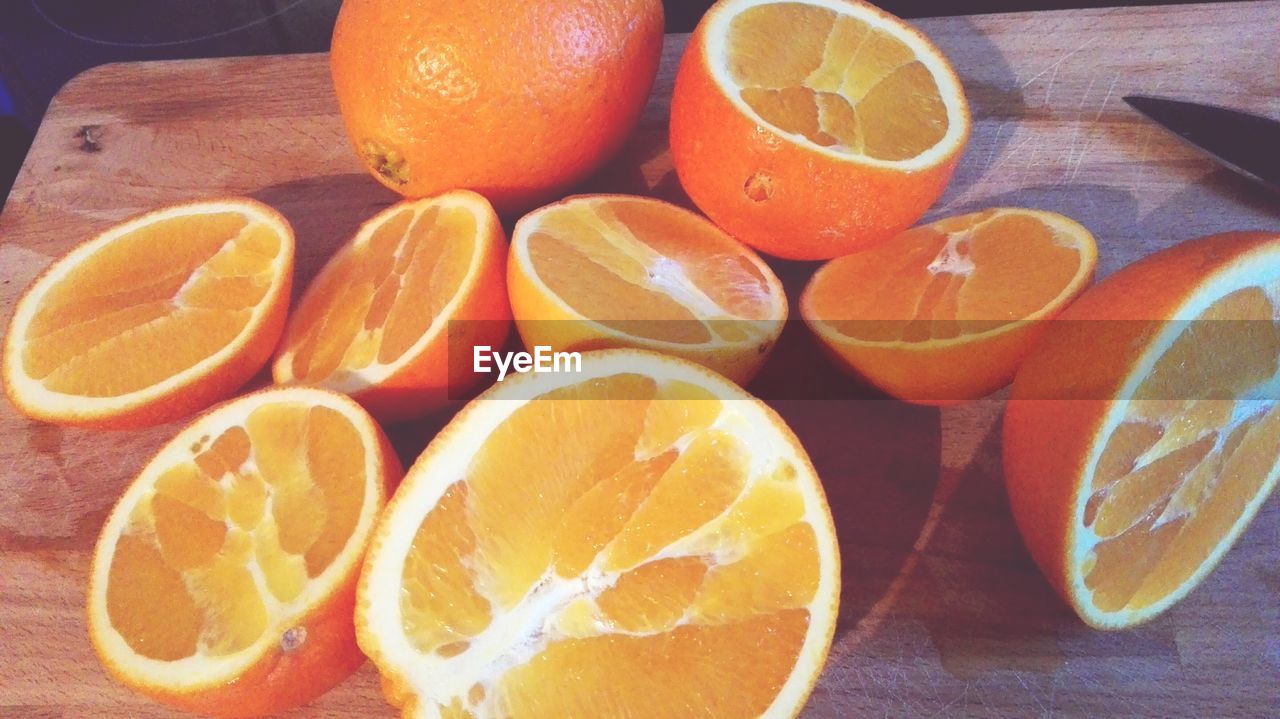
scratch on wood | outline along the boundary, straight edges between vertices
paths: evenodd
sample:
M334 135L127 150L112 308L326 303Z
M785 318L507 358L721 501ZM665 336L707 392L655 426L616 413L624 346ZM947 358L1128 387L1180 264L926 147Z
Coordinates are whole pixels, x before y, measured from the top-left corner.
M1041 77L1050 72L1054 71L1066 61L1075 55L1091 46L1098 38L1094 36L1090 36L1079 46L1075 49L1067 53L1047 67L1042 70L1020 85L1020 89L1024 89Z

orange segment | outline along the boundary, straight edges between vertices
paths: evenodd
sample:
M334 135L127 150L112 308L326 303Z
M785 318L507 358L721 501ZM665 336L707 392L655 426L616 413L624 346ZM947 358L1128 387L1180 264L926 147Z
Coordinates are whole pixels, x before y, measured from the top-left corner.
M314 384L350 394L382 419L399 420L426 413L464 390L472 374L462 360L470 360L472 345L500 345L508 330L509 318L503 277L506 247L501 227L488 201L472 192L455 191L432 198L398 203L365 222L350 242L337 252L307 289L287 327L272 370L277 382Z
M398 466L378 428L357 405L338 395L311 389L275 389L248 395L198 418L160 451L128 488L104 526L94 554L89 600L90 634L102 662L121 682L168 703L218 716L276 712L320 694L355 669L360 659L351 627L308 648L306 631L334 632L331 623L346 613L366 542Z
M681 184L701 210L734 237L762 251L789 259L830 259L882 243L916 222L943 192L966 144L971 122L961 83L940 51L913 27L867 3L838 0L719 0L701 20L681 61L671 105L671 151Z
M1096 242L1087 230L1065 217L1043 211L1003 208L954 217L912 229L875 248L831 261L814 274L801 299L801 314L817 336L845 366L898 398L925 403L944 403L979 398L1008 383L1043 327L1041 320L1051 319L1088 285L1096 264Z
M276 343L287 307L294 248L292 230L281 215L250 199L228 199L166 207L113 227L56 261L28 290L19 303L4 344L4 384L18 409L34 418L61 423L112 426L137 426L161 422L200 408L229 394L255 372Z
M385 514L362 581L356 618L362 646L380 668L391 700L406 710L427 706L476 718L590 715L604 705L622 716L792 716L800 710L823 662L833 629L838 583L838 551L827 507L811 465L779 417L728 381L686 361L636 350L585 352L582 374L526 374L506 380L467 406L424 452ZM749 688L735 678L750 674Z
M1034 556L1080 615L1091 624L1107 628L1131 626L1154 617L1192 591L1244 529L1280 476L1280 413L1275 394L1280 375L1280 237L1263 233L1234 233L1188 242L1136 262L1084 294L1046 335L1018 375L1005 421L1005 465L1012 506ZM1079 396L1081 386L1098 393Z
M697 215L655 199L621 196L579 196L536 210L519 221L513 235L508 284L517 326L527 346L545 345L557 351L626 346L661 350L682 356L719 371L742 383L757 372L780 333L788 309L778 278L755 254Z

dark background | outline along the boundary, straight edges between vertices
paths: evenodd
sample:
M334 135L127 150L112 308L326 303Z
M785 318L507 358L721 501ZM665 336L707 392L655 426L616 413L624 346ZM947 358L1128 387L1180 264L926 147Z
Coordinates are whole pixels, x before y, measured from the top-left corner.
M79 72L106 62L326 51L331 31L341 0L0 0L0 201L7 197L12 181L51 98L64 83ZM1082 1L1031 2L1024 0L960 0L927 2L919 0L882 0L881 7L905 17L1117 5L1161 4L1157 2ZM668 32L689 32L712 0L665 0Z

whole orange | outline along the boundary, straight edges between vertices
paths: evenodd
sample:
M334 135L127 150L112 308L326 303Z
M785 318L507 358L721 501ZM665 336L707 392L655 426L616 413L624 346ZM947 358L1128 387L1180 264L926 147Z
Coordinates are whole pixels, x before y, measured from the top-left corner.
M345 0L340 11L332 40L331 71L339 107L354 149L377 180L406 197L421 197L456 188L472 189L487 197L501 214L522 211L542 203L587 175L616 151L638 121L656 75L663 39L663 9L660 0Z

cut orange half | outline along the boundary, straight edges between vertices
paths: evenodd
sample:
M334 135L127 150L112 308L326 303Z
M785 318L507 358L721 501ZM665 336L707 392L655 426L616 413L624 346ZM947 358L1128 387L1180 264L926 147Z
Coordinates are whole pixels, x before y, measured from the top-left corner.
M980 398L1008 384L1049 321L1086 288L1093 276L1097 257L1095 240L1083 226L1058 214L1028 209L1002 208L954 217L911 229L874 248L833 260L817 271L801 296L801 314L815 334L841 365L899 399L926 404L945 404Z
M474 192L460 190L425 199L394 204L364 223L353 238L327 263L307 289L287 327L272 370L276 382L318 385L351 395L382 421L395 421L423 415L465 391L482 376L471 371L473 345L501 346L509 331L510 319L504 276L507 249L503 230L489 202Z
M917 221L943 192L968 138L971 120L961 84L942 53L914 28L870 4L853 0L720 0L703 18L689 42L679 69L671 106L671 150L682 185L701 210L733 236L769 254L795 259L824 259L842 255L887 240Z
M287 310L294 260L294 236L288 222L271 208L250 199L235 198L174 205L129 220L78 246L48 267L19 300L4 343L3 376L7 394L18 410L37 420L66 424L123 428L159 424L207 407L247 382L267 361L279 337Z
M344 679L364 661L355 641L352 614L356 581L373 524L401 470L390 446L368 414L346 396L311 388L274 388L245 396L203 414L158 452L130 485L106 521L94 552L88 596L89 634L103 664L118 681L172 706L220 717L263 716L303 704Z
M630 347L666 352L703 364L742 384L757 373L781 333L787 314L787 301L778 278L759 256L695 213L655 199L615 195L578 196L538 209L521 219L514 230L508 273L508 286L517 327L527 347L541 345L564 351Z
M601 716L690 717L793 717L800 711L822 667L832 638L839 594L839 555L829 509L812 465L793 434L773 411L718 375L681 359L633 349L584 353L581 373L523 374L496 385L461 411L418 459L379 524L361 582L356 617L361 646L381 670L387 697L408 717L536 718Z
M1204 579L1256 514L1280 475L1280 234L1230 233L1188 242L1145 258L1119 271L1080 297L1050 328L1017 374L1004 422L1005 475L1014 515L1033 555L1049 579L1086 622L1101 628L1125 628L1149 620L1181 599Z

